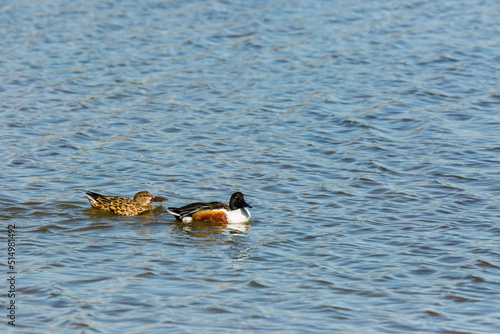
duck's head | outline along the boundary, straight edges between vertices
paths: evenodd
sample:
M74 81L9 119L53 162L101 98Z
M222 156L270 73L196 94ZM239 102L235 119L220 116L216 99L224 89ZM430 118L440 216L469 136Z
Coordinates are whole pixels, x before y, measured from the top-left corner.
M241 192L237 192L233 194L230 199L229 206L231 210L234 210L246 207L252 208L249 204L245 202L244 197L244 196Z
M134 200L140 204L143 205L147 205L151 203L149 202L162 202L168 199L165 198L160 196L155 196L150 193L147 191L140 191L142 192L138 192L134 197Z

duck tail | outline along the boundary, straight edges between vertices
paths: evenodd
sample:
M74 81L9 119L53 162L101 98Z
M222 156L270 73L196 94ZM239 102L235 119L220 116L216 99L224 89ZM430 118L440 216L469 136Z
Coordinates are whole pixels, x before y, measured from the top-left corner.
M173 215L177 217L180 216L180 208L170 207L167 208L167 212L168 212Z
M98 198L103 196L99 194L94 192L88 191L85 194L85 195L88 199L91 205L94 206L98 204Z
M92 197L90 198L97 199L99 197L104 197L100 194L94 192L88 191L85 193L87 197Z

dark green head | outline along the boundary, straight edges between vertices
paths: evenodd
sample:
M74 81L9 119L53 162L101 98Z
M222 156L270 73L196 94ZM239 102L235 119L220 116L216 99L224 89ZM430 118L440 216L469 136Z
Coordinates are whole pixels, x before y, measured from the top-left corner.
M231 210L234 210L246 207L252 208L249 204L245 202L244 197L244 196L241 192L237 192L233 194L230 199L229 206Z

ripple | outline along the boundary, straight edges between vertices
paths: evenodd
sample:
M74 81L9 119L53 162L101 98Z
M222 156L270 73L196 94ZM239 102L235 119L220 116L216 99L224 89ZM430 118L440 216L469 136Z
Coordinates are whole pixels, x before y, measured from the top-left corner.
M466 7L447 1L440 3L327 2L279 1L271 3L219 2L160 3L147 0L139 4L126 1L11 5L0 9L3 55L0 72L6 79L1 89L3 134L0 149L3 159L0 200L1 218L16 225L19 265L20 290L19 326L27 330L106 331L112 323L115 330L127 332L160 331L171 326L181 332L205 331L244 332L496 332L498 325L497 291L498 239L498 95L495 76L498 59L498 7L477 1ZM202 200L226 200L234 190L244 191L253 207L251 222L236 226L176 223L164 208ZM141 189L166 195L170 203L138 217L121 217L91 209L83 194L86 189L132 195Z

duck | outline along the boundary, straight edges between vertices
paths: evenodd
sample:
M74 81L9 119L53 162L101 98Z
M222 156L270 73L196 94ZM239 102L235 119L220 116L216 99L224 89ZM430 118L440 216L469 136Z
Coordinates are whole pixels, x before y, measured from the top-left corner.
M201 203L203 202L192 203L178 208L174 207L168 207L168 212L176 217L176 219L184 223L199 222L231 224L239 224L249 221L251 215L248 208L252 208L249 204L245 202L244 195L240 192L234 192L231 197L228 205L218 202Z
M155 207L149 203L154 202L162 202L166 200L166 198L159 196L155 196L147 191L141 191L136 194L133 199L125 197L115 196L107 196L96 193L87 190L86 195L92 207L98 209L111 212L112 213L123 216L134 216L155 209Z

